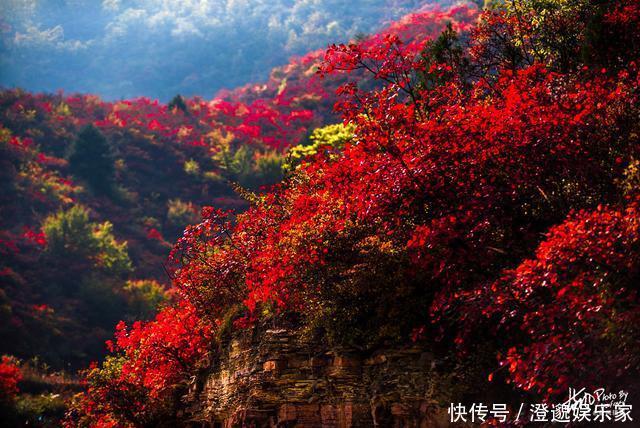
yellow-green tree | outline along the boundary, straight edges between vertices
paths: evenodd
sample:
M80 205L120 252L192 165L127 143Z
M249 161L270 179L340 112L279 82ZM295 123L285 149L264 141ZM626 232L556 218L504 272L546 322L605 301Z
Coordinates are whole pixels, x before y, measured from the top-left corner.
M287 153L285 162L283 164L283 170L286 174L296 169L304 159L312 156L318 153L322 150L326 150L332 152L341 150L345 144L353 139L354 125L334 124L315 129L310 135L308 143L299 145L291 148Z
M95 267L113 276L121 276L131 271L132 267L129 257L126 242L118 242L113 235L113 226L110 222L94 223L89 220L89 213L87 209L79 204L65 211L61 211L46 218L43 223L42 228L47 240L46 254L50 257L70 264L78 262L89 262Z

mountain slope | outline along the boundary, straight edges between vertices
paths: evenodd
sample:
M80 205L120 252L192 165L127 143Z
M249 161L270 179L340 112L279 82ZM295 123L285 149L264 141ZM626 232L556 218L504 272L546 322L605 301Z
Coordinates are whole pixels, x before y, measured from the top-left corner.
M253 191L281 180L288 147L308 142L312 129L338 120L331 111L342 77L321 78L316 72L323 55L319 50L274 71L267 82L227 92L210 101L197 97L186 99L178 95L167 105L144 97L108 103L93 95L33 94L19 90L5 90L0 95L4 183L2 187L0 238L3 315L5 319L0 351L24 358L39 355L55 367L82 366L103 354L103 344L117 320L149 317L157 305L171 299L163 290L169 281L163 265L173 242L181 235L184 226L198 222L200 207L207 205L243 211L249 204L234 191L238 186ZM463 6L444 10L433 8L407 16L370 40L396 34L417 44L438 34L449 20L459 29L464 29L475 15L475 9ZM80 246L90 247L85 251L71 251Z

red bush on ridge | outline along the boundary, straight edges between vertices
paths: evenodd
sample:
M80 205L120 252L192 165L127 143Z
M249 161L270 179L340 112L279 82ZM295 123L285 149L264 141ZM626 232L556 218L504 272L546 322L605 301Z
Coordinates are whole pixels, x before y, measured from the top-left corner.
M141 385L148 390L151 398L156 399L189 374L191 367L202 360L208 353L213 329L197 316L194 307L183 301L179 306L168 308L158 313L154 321L146 323L136 321L129 330L123 321L116 327L115 342L112 342L112 352L123 351L127 360L122 367L122 377L129 382Z
M162 310L153 321L145 322L135 322L130 329L122 321L116 328L115 341L106 343L111 351L122 355L108 358L100 368L94 366L86 373L90 384L86 392L72 409L81 424L85 421L93 426L115 426L148 424L163 418L170 417L176 396L185 392L186 381L193 373L194 367L202 363L210 352L213 329L206 321L196 315L194 307L182 301L179 305Z

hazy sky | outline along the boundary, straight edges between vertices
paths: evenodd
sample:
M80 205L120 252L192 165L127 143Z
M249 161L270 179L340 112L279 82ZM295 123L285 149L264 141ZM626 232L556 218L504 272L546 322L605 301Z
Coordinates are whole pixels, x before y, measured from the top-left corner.
M108 99L144 96L166 100L177 93L210 97L222 87L228 88L265 78L272 67L284 63L291 55L326 46L330 42L346 40L361 32L372 32L388 21L419 7L425 0L109 0L0 0L0 85L6 87L19 86L32 91L54 91L58 89L97 93Z

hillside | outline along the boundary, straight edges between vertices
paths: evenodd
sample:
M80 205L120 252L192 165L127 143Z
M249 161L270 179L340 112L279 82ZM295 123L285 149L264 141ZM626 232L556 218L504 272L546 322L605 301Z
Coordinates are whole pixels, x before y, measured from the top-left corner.
M158 308L176 301L175 290L170 289L171 268L166 261L173 243L180 237L185 226L199 222L201 208L210 205L240 213L247 209L253 192L260 192L283 179L303 157L313 153L321 143L350 137L336 125L323 131L311 131L339 120L332 110L336 90L344 79L338 76L326 78L316 73L325 51L315 51L273 71L268 81L225 92L211 100L177 95L167 104L146 98L107 102L92 94L34 94L17 89L0 92L0 132L3 184L0 199L1 305L0 352L55 369L76 370L104 357L104 342L110 338L117 322L152 318ZM475 16L474 8L461 7L449 10L434 9L405 17L379 34L395 34L417 42L436 36L449 20L459 27Z
M24 358L39 354L56 366L82 367L92 358L104 357L84 372L85 389L71 401L65 422L69 426L182 426L196 400L223 401L206 391L251 390L267 394L263 399L248 393L199 414L197 422L241 426L260 420L260 414L302 427L283 405L294 400L317 399L332 412L357 404L366 421L401 410L427 420L424 408L441 391L440 406L494 399L515 411L521 403L561 403L571 387L640 393L633 380L640 376L638 275L640 271L639 104L640 9L636 1L578 2L488 2L483 11L467 4L428 8L401 18L378 33L292 59L288 65L274 69L266 82L221 92L212 100L176 96L167 105L144 98L107 103L92 95L34 94L12 89L2 93L2 161L1 232L3 309L2 352ZM352 367L375 373L378 355L395 355L421 374L428 359L433 380L411 383L412 399L401 384L401 370L389 363L396 378L386 390L374 381L349 375ZM12 358L4 358L6 403L12 403L18 378ZM360 392L354 397L335 395L324 371L342 373L336 380ZM260 361L263 345L287 355ZM312 383L321 393L300 392L293 380ZM291 338L292 348L269 342L270 337ZM100 347L115 324L105 358ZM255 376L255 367L276 377ZM246 419L248 409L256 412L256 419ZM356 356L354 364L340 352Z
M330 46L321 62L321 77L342 79L335 106L353 136L321 146L271 192L250 198L251 208L238 216L212 207L203 210L203 222L189 227L172 251L174 281L180 301L148 323L119 324L106 362L88 373L89 389L70 416L72 423L158 424L168 421L184 423L184 405L201 406L198 423L227 425L364 426L378 415L394 415L402 426L428 422L424 405L464 408L488 400L505 405L506 416L476 415L482 421L499 426L514 422L519 408L532 403L564 403L570 387L639 393L635 380L640 370L637 283L640 270L637 166L639 14L636 2L595 3L584 1L575 4L526 2L486 9L472 27L448 28L430 42L413 42L388 34L347 45ZM385 389L384 383L357 377L378 369L351 361L393 354L395 349L432 359L429 379L415 378ZM609 405L605 416L586 408L588 418L627 418L632 400ZM551 418L551 412L539 417L527 408L526 418ZM407 372L425 364L408 360ZM140 409L128 405L134 398L146 406ZM393 370L392 360L379 367Z

